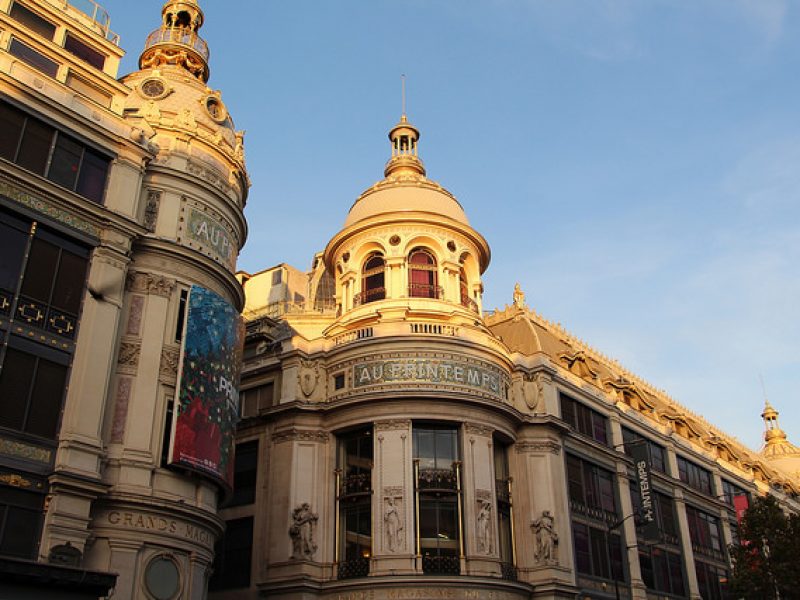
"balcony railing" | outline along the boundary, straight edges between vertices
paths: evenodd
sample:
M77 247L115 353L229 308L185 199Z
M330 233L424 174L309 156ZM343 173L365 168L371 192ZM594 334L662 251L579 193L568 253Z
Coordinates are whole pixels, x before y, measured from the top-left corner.
M93 28L102 33L107 40L115 44L119 44L119 35L110 30L110 17L103 7L93 0L63 0L59 2L51 0L51 3L63 6L70 6L82 13L92 22Z
M428 574L455 575L460 575L460 560L458 556L432 556L428 555L422 557L423 573Z
M371 492L371 473L363 473L343 477L340 492L341 497L354 495L367 494Z
M479 308L477 303L473 299L466 295L461 295L461 305L479 314Z
M517 581L517 570L515 566L510 563L504 562L500 563L501 571L501 575L502 579L509 581Z
M376 287L361 292L355 295L354 300L354 305L357 306L371 302L385 299L386 295L386 291L384 287Z
M419 470L418 487L419 491L435 491L439 490L454 491L458 491L458 480L455 469L427 469L423 468Z
M160 44L177 44L192 49L207 61L210 55L207 43L195 32L191 30L178 27L162 27L150 33L145 42L145 50Z
M338 579L345 579L365 577L369 575L370 567L370 559L365 557L361 557L350 560L347 560L339 563L337 572L338 576Z
M600 508L591 507L574 500L570 500L570 508L573 513L586 516L592 519L609 523L615 523L619 518L617 514Z
M416 283L410 283L408 287L408 297L418 298L443 299L443 288L437 285Z

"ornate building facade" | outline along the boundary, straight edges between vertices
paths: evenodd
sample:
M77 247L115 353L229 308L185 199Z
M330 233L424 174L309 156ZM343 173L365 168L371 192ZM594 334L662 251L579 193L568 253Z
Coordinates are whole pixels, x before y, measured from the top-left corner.
M234 275L236 258L247 234L243 213L249 185L243 154L243 135L236 130L218 91L209 88L208 47L199 34L204 15L195 0L170 0L163 5L161 25L147 37L138 72L116 79L122 52L104 9L91 0L0 0L0 570L0 595L47 582L46 598L106 596L113 587L113 598L204 598L215 544L223 529L216 506L224 483L225 409L213 417L218 421L217 471L176 450L191 432L179 427L187 408L178 384L193 302L202 295L238 314L243 305L242 290Z
M351 600L426 599L724 598L729 568L727 547L737 536L736 510L754 494L773 493L787 510L800 511L798 474L775 461L796 452L777 427L775 411L766 411L767 447L762 455L751 450L527 306L523 291L515 289L512 304L494 312L483 311L481 277L489 264L491 250L452 194L429 178L418 154L419 131L404 117L389 133L391 154L382 179L362 193L351 207L343 225L304 274L283 264L255 274L241 273L247 324L234 494L222 511L228 530L218 549L211 597ZM642 452L651 466L647 488L640 485Z

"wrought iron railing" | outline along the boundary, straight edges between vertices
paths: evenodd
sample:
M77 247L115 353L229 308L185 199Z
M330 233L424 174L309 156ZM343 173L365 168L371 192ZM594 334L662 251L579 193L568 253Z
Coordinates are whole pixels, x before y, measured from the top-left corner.
M435 491L439 490L454 491L458 491L458 479L455 469L444 469L420 468L418 480L418 489L421 491Z
M199 54L203 59L208 60L210 54L207 43L195 32L189 29L178 27L162 27L150 33L145 42L145 50L157 45L166 43L177 44L190 48Z
M349 475L342 477L340 491L340 497L364 494L367 494L371 492L371 473L359 474Z
M500 563L501 569L501 578L510 581L517 581L517 569L513 564L504 562Z
M570 499L570 508L572 512L578 514L600 521L607 523L615 523L619 518L617 514L600 508L591 507L577 501Z
M376 301L385 299L386 295L386 291L384 287L376 287L357 293L354 297L354 305L357 306Z
M106 39L115 44L119 44L119 35L110 30L110 17L103 7L93 0L65 0L65 4L69 5L89 18L93 23L103 34Z
M365 577L369 575L370 567L370 558L359 557L353 559L344 561L339 563L337 571L338 579L347 579Z
M410 283L408 287L408 293L409 297L420 298L439 299L443 299L443 288L437 285L416 283Z
M427 574L460 575L460 560L458 556L451 556L447 555L441 556L433 556L427 555L422 557L423 572Z

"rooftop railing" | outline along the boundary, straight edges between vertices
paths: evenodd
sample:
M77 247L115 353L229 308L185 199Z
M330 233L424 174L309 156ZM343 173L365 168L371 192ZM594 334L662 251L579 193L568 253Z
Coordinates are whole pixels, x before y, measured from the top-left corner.
M106 10L99 4L93 0L51 0L53 4L60 5L65 8L71 7L84 15L91 21L93 29L101 33L109 41L117 45L119 44L119 35L110 30L110 18Z
M207 61L210 55L207 43L195 32L187 29L168 27L162 27L150 33L147 38L145 44L145 50L160 44L178 44L190 48L199 54L203 59Z

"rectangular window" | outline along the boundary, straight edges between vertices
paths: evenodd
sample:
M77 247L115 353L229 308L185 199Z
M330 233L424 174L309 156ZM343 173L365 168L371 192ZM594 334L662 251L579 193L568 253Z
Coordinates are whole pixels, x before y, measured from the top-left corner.
M53 39L56 29L55 25L24 6L18 2L14 2L11 8L10 17L30 30L49 40Z
M4 131L0 141L0 156L30 171L46 177L56 184L75 192L85 198L98 203L102 203L111 160L106 156L50 126L4 102L0 101L0 131Z
M0 555L11 556L26 559L34 560L38 552L39 541L43 516L44 495L19 488L0 485Z
M704 600L723 600L728 598L727 588L728 574L727 570L721 567L705 563L701 561L695 560L695 569L697 577L699 590L701 595Z
M106 57L102 53L98 52L82 41L70 33L67 33L66 36L64 48L69 52L96 68L102 70L104 66Z
M663 447L645 438L636 432L623 426L622 430L624 445L624 450L626 455L630 456L630 444L638 442L640 440L644 439L649 447L653 470L666 474L666 453Z
M714 495L712 492L712 477L710 471L704 469L680 456L678 456L677 461L680 480L695 489L707 495Z
M179 343L182 341L186 317L186 310L189 291L185 289L180 290L178 310L176 321L175 338L175 342Z
M607 418L572 398L560 393L560 399L562 419L570 425L579 433L589 437L604 445L608 445L608 433Z
M59 64L17 39L12 37L9 47L9 53L43 73L51 77L55 77L58 71Z
M511 500L510 477L508 461L508 445L498 439L494 439L493 447L495 484L498 519L498 533L500 558L504 566L504 577L511 573L509 569L514 567L513 562L511 511ZM512 578L516 576L512 572Z
M365 428L339 436L338 449L339 487L337 491L337 503L340 521L339 557L338 578L366 577L369 573L369 564L372 551L371 526L372 518L372 497L373 437L371 428ZM398 528L399 518L396 507L392 513L395 499L386 499L382 508L384 515L395 515L387 518L385 526ZM387 533L391 543L392 533ZM395 529L395 535L400 533Z
M730 506L734 506L734 498L738 496L743 496L749 499L750 495L745 489L726 480L722 480L723 501Z
M626 577L620 535L615 533L609 534L607 530L593 527L583 523L573 521L572 525L576 570L582 574L609 580L625 581Z
M714 558L718 560L725 560L725 554L723 549L720 522L719 518L687 504L686 509L690 537L695 553Z
M685 589L681 554L667 551L657 547L639 546L639 556L642 578L648 589L678 596L685 596Z
M225 533L215 546L215 557L213 574L209 581L209 591L215 591L250 587L253 538L253 516L227 521Z
M254 503L256 496L256 488L258 465L258 440L235 445L234 480L233 494L226 507L245 505Z
M608 470L572 455L567 454L567 472L570 503L573 512L606 522L617 518L617 511L614 478L614 474Z
M334 389L337 390L343 389L345 386L345 373L340 373L335 375L334 376Z
M281 284L282 280L282 270L280 269L276 269L272 274L272 284L273 286Z

